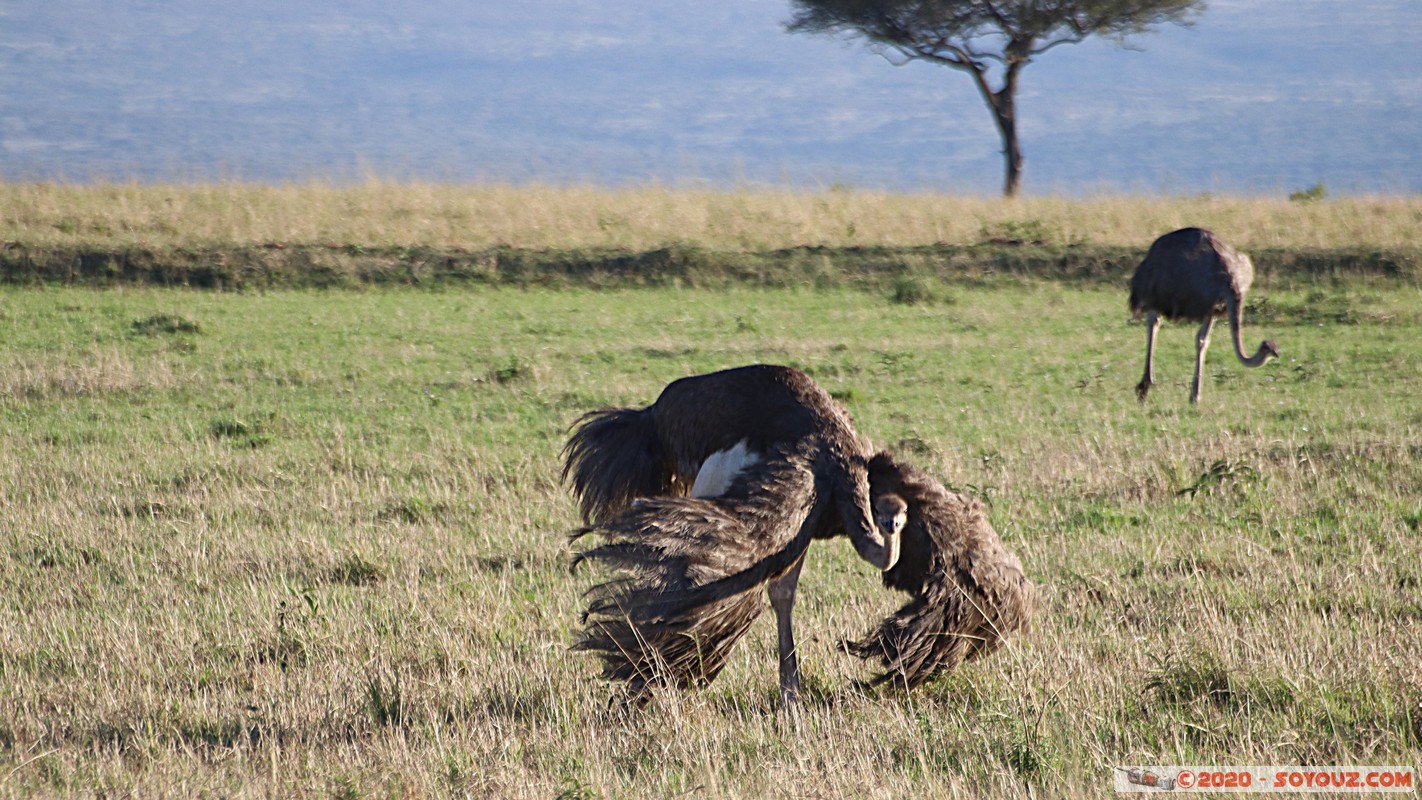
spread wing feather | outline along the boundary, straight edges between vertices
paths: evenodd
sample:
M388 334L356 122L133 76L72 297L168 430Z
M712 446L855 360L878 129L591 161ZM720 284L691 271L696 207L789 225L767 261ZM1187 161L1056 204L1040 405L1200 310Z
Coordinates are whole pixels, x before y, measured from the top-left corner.
M897 681L912 688L961 663L994 651L1006 637L1025 628L1036 606L1036 588L1026 576L1017 558L1003 547L979 500L948 491L925 473L882 452L869 461L871 489L875 496L888 492L899 494L908 504L909 518L902 535L899 562L883 575L885 585L913 595L911 600L860 639L844 644L850 654L878 662L885 670L870 683Z
M804 444L773 451L765 461L740 474L724 495L713 498L669 497L638 500L610 520L583 530L601 538L603 543L577 553L574 563L593 562L611 571L612 577L588 590L583 632L573 649L594 653L602 660L604 677L628 683L630 700L641 702L652 685L667 684L682 688L709 683L722 671L734 646L764 609L763 586L801 558L825 516L828 500L814 473L815 447Z

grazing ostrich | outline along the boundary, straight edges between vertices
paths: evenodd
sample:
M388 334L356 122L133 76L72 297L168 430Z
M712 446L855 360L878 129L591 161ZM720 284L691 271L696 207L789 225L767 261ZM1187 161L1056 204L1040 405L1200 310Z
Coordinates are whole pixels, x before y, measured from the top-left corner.
M759 588L767 585L777 619L782 703L794 703L800 683L790 616L800 569L810 541L846 531L858 515L846 516L834 488L845 480L844 465L816 435L768 436L754 432L756 416L738 416L758 398L787 418L785 390L821 409L833 405L807 377L786 368L750 367L674 382L656 403L629 421L625 411L594 412L576 425L564 465L592 525L579 532L600 534L605 543L578 554L574 563L592 559L616 570L617 577L591 589L583 636L575 648L600 654L605 678L627 681L630 701L643 702L651 685L701 686L717 677L731 649L763 609ZM976 502L951 494L923 474L883 453L849 469L867 471L874 529L894 553L883 576L886 585L915 595L905 607L847 650L863 658L876 658L889 670L879 680L894 678L911 687L994 645L1026 621L1034 595L1015 558L1004 552ZM703 458L693 481L689 469L661 479L668 453L696 449L645 433L660 426L641 418L674 410L706 422L734 420L733 426L720 430L719 450ZM590 433L618 418L622 435ZM681 496L687 482L696 487L691 497ZM682 394L701 383L708 391ZM644 433L629 438L628 428L642 428ZM646 499L628 499L641 490Z
M1136 388L1138 399L1144 403L1153 381L1153 355L1160 318L1202 323L1196 335L1197 353L1190 402L1198 404L1205 356L1212 324L1221 314L1229 320L1235 353L1241 362L1249 367L1258 367L1279 355L1273 341L1264 340L1252 356L1245 356L1242 338L1242 321L1244 297L1252 283L1254 270L1250 258L1221 241L1211 232L1197 228L1187 228L1163 235L1154 242L1131 279L1130 308L1136 317L1145 316L1148 336L1144 376Z
M799 549L774 572L765 574L778 628L782 699L794 702L800 683L791 620L801 561L808 539L847 533L860 557L882 570L892 567L897 558L897 530L876 524L876 513L892 525L897 511L891 503L870 503L867 464L872 448L854 429L848 413L803 372L779 365L754 365L680 379L668 385L651 407L594 410L578 421L564 450L564 479L570 481L585 520L606 536L660 541L696 535L697 526L715 525L761 544L755 552L764 557L795 540ZM627 548L594 549L581 557L617 562ZM658 504L636 499L685 496L689 493L702 503ZM601 619L614 606L595 603L588 618L604 626L613 623ZM714 516L712 497L725 497L719 523L706 522ZM739 491L730 494L740 473L756 476L758 484L743 479ZM746 567L724 560L725 576ZM693 515L693 521L678 527L679 511ZM751 522L732 526L730 521L754 517ZM832 508L839 513L832 521L825 513ZM599 649L585 640L583 649Z

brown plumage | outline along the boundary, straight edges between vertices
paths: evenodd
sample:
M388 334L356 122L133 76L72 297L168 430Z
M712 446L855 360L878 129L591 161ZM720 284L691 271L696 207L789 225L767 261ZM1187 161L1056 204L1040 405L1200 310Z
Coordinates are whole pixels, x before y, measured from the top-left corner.
M1145 316L1148 340L1144 376L1136 388L1139 401L1144 402L1153 383L1153 363L1155 339L1161 317L1174 321L1198 322L1196 366L1190 397L1190 403L1199 403L1203 368L1211 328L1216 318L1223 317L1229 321L1235 353L1246 366L1257 367L1278 356L1278 349L1272 341L1264 340L1252 356L1245 356L1242 338L1242 318L1245 295L1254 280L1253 262L1207 230L1186 228L1163 235L1154 242L1131 278L1130 307L1136 317Z
M563 478L570 483L586 522L597 523L619 513L636 498L688 494L708 457L737 449L759 459L772 448L813 438L821 447L816 457L828 480L845 530L861 557L882 569L892 564L893 552L873 524L865 463L873 451L869 442L858 435L847 412L807 375L792 368L774 365L753 365L679 379L668 385L653 404L642 409L618 408L591 411L576 422L564 452Z
M760 587L767 587L777 617L782 700L793 703L800 683L790 618L800 569L811 541L845 532L842 496L846 481L862 502L876 530L897 556L884 573L884 584L914 595L909 603L848 649L862 658L878 660L887 671L879 680L895 678L912 687L972 656L992 650L1003 637L1025 625L1036 596L1015 558L1003 550L977 501L948 492L925 474L884 453L859 461L859 449L868 445L849 429L857 457L846 462L841 451L825 446L821 429L812 424L779 441L756 427L762 418L749 412L754 399L735 394L752 386L788 419L825 416L849 421L842 410L827 416L822 409L833 404L807 377L786 368L751 367L675 382L652 407L635 412L614 409L583 417L569 442L565 469L592 525L580 532L600 535L606 543L577 554L576 562L592 560L612 569L615 577L591 589L584 634L575 647L601 656L604 676L628 683L630 700L644 700L651 685L686 687L708 684L721 670L731 649L763 610ZM746 441L753 441L755 458L733 463L735 474L725 481L706 479L706 472L724 468L718 461ZM693 423L684 437L658 437L658 417L673 408ZM794 412L783 393L788 385L819 410ZM689 485L716 485L713 497L682 497ZM709 391L680 394L704 381ZM716 431L717 420L739 420ZM676 453L703 454L677 462ZM711 443L687 444L696 435Z
M604 678L627 682L629 703L645 702L650 688L662 684L683 688L708 684L720 673L731 650L763 610L762 588L798 566L811 540L830 524L828 494L816 485L814 443L803 442L770 450L766 459L739 473L724 494L713 498L669 497L635 500L623 512L578 533L599 535L605 542L575 555L574 564L592 560L611 570L615 577L589 590L589 605L583 616L584 630L574 649L596 653L602 660ZM797 685L783 685L782 692L791 701ZM786 667L782 653L782 679Z
M911 688L962 662L994 651L1007 636L1025 628L1036 606L1036 588L1025 575L1018 559L1005 549L977 499L950 492L928 474L883 452L869 462L871 490L875 498L900 498L907 506L907 524L902 528L900 558L893 568L883 573L884 585L913 595L910 601L861 639L846 643L846 650L859 657L878 661L885 670L870 683L895 682Z
M670 540L686 538L680 546L698 548L698 558L726 575L743 568L713 552L739 536L755 544L755 555L784 567L758 576L749 589L766 583L777 623L781 695L793 703L801 684L791 618L806 539L794 553L775 555L789 541L847 533L861 557L883 570L897 560L897 529L878 529L870 500L867 465L872 446L856 432L848 413L806 374L784 366L752 365L678 380L668 385L652 405L642 409L605 409L587 414L576 423L564 453L564 475L579 500L584 519L621 546L598 558L620 567L627 551L673 553ZM750 601L742 599L728 608L697 610L707 594L675 587L700 584L696 576L670 577L695 565L681 555L665 555L661 573L634 570L611 595L600 586L593 593L613 603L590 609L589 621L611 632L584 639L580 647L604 652L605 674L622 678L645 671L644 659L634 652L627 667L608 667L605 643L622 646L609 612L625 602L643 603L668 592L685 617L706 616L723 621L749 612ZM626 613L629 634L643 638L654 651L668 647L660 632L691 623L684 619L671 626L649 626L649 618ZM680 503L637 503L635 498L682 497L696 488L713 499ZM744 630L725 623L702 638L733 643ZM703 658L707 644L683 644ZM680 685L688 683L674 674L665 680ZM632 543L659 542L647 551ZM678 660L661 652L664 663Z

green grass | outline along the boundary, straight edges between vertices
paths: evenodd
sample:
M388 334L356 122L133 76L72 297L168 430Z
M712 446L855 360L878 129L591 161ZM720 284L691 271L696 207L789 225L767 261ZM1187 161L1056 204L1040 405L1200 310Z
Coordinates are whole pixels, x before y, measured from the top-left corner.
M1017 279L946 285L924 277L872 288L546 290L533 288L205 293L186 290L34 288L0 293L0 796L703 796L1111 796L1111 767L1126 764L1422 764L1422 348L1422 289L1400 282L1320 280L1254 292L1246 343L1274 338L1283 358L1255 371L1241 367L1217 335L1199 408L1187 405L1194 330L1167 324L1159 340L1156 391L1144 407L1133 398L1145 344L1120 287ZM991 519L1044 592L1034 629L998 654L908 696L855 689L865 670L835 648L897 604L842 540L814 545L797 614L809 698L797 721L776 716L773 627L761 620L708 691L660 696L644 715L616 718L593 661L568 652L589 574L569 575L565 535L578 521L557 473L567 424L595 406L649 403L669 380L758 360L800 366L846 403L863 432L991 504Z

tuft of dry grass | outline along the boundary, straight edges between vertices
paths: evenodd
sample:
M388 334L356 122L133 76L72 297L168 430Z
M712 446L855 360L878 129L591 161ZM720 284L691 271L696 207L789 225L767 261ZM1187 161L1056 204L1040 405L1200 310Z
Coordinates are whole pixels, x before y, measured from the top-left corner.
M70 398L93 397L116 393L122 394L161 389L174 385L175 379L167 364L136 364L128 354L113 348L104 348L61 358L20 358L0 365L0 395L54 401Z
M0 240L25 247L232 246L291 244L384 247L575 249L614 248L641 251L687 243L715 250L759 252L794 247L910 246L939 243L968 244L996 240L1029 240L1054 245L1090 244L1144 247L1163 232L1190 225L1212 228L1240 248L1414 247L1422 215L1422 200L1414 197L1348 197L1308 203L1252 197L1038 197L1013 200L836 189L812 192L771 189L718 190L650 185L621 189L580 186L428 184L374 180L354 185L311 183L276 185L229 183L196 185L0 183Z

